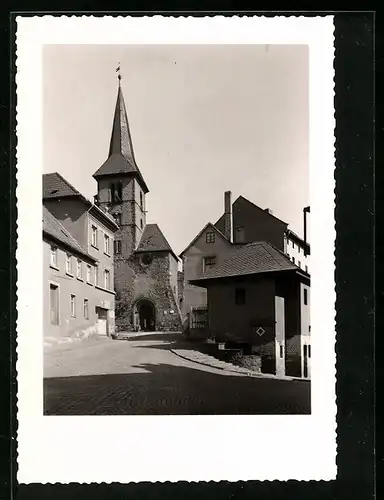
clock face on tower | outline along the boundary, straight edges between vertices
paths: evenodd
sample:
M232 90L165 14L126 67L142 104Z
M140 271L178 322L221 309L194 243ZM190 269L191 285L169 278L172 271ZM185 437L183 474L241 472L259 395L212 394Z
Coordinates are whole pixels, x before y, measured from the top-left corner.
M153 260L152 255L146 253L142 255L140 260L142 265L145 266L147 266L151 264L152 260Z

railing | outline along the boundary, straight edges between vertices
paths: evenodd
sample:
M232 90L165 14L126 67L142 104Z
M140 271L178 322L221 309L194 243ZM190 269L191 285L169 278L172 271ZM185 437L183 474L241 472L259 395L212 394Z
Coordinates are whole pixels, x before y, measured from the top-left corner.
M191 310L191 315L190 328L192 329L196 329L200 330L202 329L206 329L208 325L208 320L207 315L208 311L206 307L200 307L193 307Z

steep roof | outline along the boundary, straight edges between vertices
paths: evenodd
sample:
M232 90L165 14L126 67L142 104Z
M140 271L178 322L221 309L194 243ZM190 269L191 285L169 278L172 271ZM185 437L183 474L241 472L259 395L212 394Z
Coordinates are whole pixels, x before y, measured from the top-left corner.
M42 220L43 222L43 233L57 241L61 243L73 251L84 256L93 261L96 262L96 259L89 254L65 228L51 213L47 208L43 206Z
M288 224L284 221L277 217L272 213L267 210L269 209L263 209L257 205L241 195L234 201L233 206L234 209L236 204L237 203L243 201L262 212L268 215L274 219L275 219L285 225L288 226Z
M117 98L113 120L113 124L108 157L104 163L95 173L93 177L97 179L99 177L109 175L133 174L137 178L145 192L149 191L147 186L139 169L136 162L133 147L128 119L122 89L119 82Z
M90 213L107 225L115 232L120 228L116 223L111 214L105 212L88 200L71 184L62 176L57 172L52 173L43 174L43 200L50 200L76 196L85 203Z
M225 261L216 268L214 268L203 276L191 281L191 283L201 283L212 279L251 275L271 272L286 271L299 271L304 273L299 267L292 263L288 257L270 244L264 241L251 243L239 248L234 249Z
M208 227L210 227L218 234L227 241L231 244L220 230L211 223L209 221L197 235L183 251L180 255L180 257L196 242Z
M170 245L157 224L147 224L145 227L136 251L137 252L149 252L158 251L169 252L178 260Z
M71 184L58 173L54 171L54 173L43 174L43 199L63 198L69 196L82 196L80 192L74 188Z
M223 214L216 222L214 225L214 227L218 230L223 234L224 234L225 226L225 214Z

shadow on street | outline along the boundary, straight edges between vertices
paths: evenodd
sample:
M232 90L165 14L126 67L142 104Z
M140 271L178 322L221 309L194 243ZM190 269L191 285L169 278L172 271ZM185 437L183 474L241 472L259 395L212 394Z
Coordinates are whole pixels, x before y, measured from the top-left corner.
M214 373L184 366L144 363L136 366L138 372L132 373L44 378L44 415L171 415L226 414L310 414L310 384L299 381L289 381L265 379ZM151 348L168 348L163 344Z

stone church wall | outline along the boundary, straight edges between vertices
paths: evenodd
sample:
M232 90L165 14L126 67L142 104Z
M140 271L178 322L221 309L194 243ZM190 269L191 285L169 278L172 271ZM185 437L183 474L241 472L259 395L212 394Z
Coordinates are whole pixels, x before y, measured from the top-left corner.
M154 304L156 312L156 330L166 330L177 331L181 329L181 324L179 307L177 301L177 289L175 294L172 286L170 262L171 256L166 252L150 252L153 258L152 263L146 266L142 264L141 259L142 253L135 254L128 260L116 262L115 270L116 276L117 301L116 322L117 329L121 331L133 329L133 314L135 304L141 299L148 299Z

